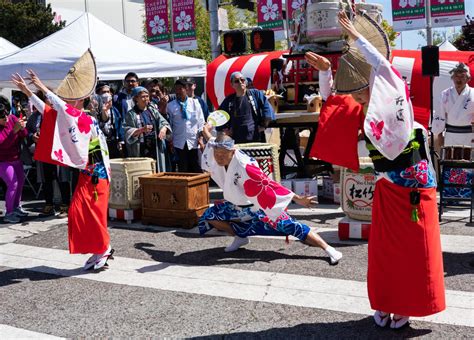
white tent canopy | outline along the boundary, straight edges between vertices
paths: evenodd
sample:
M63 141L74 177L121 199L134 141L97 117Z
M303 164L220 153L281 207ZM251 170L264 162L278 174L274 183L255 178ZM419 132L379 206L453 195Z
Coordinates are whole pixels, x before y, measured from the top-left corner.
M447 40L446 40L439 44L438 46L440 51L457 51L457 49L452 43Z
M18 50L20 50L20 48L7 40L1 37L0 38L0 57L3 56L7 55L14 52Z
M65 76L70 68L89 47L94 55L100 80L120 80L130 71L137 73L140 78L155 77L178 77L183 76L198 77L206 75L206 64L204 60L188 57L169 52L135 40L126 36L107 25L89 13L85 13L69 25L57 32L10 55L0 58L0 87L12 87L13 85L10 80L11 74L17 72L25 76L26 70L30 68L36 71L38 75L48 86L56 87Z

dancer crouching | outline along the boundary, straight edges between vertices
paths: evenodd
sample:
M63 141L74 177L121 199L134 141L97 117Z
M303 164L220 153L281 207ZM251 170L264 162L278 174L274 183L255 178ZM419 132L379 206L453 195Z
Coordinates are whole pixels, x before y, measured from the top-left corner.
M285 236L292 235L308 245L322 248L329 255L331 264L337 264L342 257L341 253L329 245L316 233L306 225L295 220L285 212L287 205L293 200L302 206L309 207L317 203L316 197L303 197L295 194L286 188L268 178L261 170L256 160L234 147L234 139L222 133L216 138L211 136L212 125L206 124L203 129L203 135L208 141L202 157L202 169L209 172L212 178L223 191L225 201L207 209L199 221L198 225L201 235L213 228L226 232L235 237L231 245L225 248L225 252L231 252L249 243L248 236L258 235L271 236Z

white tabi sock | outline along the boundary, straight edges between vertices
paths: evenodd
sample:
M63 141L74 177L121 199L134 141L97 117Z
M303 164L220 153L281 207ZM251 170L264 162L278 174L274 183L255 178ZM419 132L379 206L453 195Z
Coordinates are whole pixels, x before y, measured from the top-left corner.
M236 236L235 235L233 242L227 247L226 247L224 251L227 252L231 252L235 251L240 248L240 247L249 243L249 239L247 238L243 238Z
M329 255L331 263L332 264L337 264L342 257L342 253L338 251L334 248L332 246L328 246L325 250L325 252Z

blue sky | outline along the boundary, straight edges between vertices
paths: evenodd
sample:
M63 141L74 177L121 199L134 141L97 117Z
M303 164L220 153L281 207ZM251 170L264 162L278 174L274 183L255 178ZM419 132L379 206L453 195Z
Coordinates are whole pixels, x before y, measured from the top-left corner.
M397 44L396 49L401 49L402 39L403 41L403 49L417 49L419 45L423 46L426 45L426 41L418 34L418 29L413 31L403 31L401 37L399 36L396 41ZM366 2L371 3L378 3L383 5L383 17L392 25L391 0L366 0ZM474 16L474 0L464 0L465 6L465 12L472 17ZM447 28L442 28L440 29L435 29L438 31L446 31ZM455 27L456 32L460 32L460 27Z

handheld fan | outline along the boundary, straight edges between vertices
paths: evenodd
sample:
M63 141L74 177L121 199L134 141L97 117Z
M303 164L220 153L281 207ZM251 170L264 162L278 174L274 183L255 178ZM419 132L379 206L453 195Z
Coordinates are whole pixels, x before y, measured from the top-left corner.
M225 124L230 120L230 116L226 111L222 110L217 110L212 112L211 112L208 117L207 122L211 124L212 126L217 127L221 126Z

